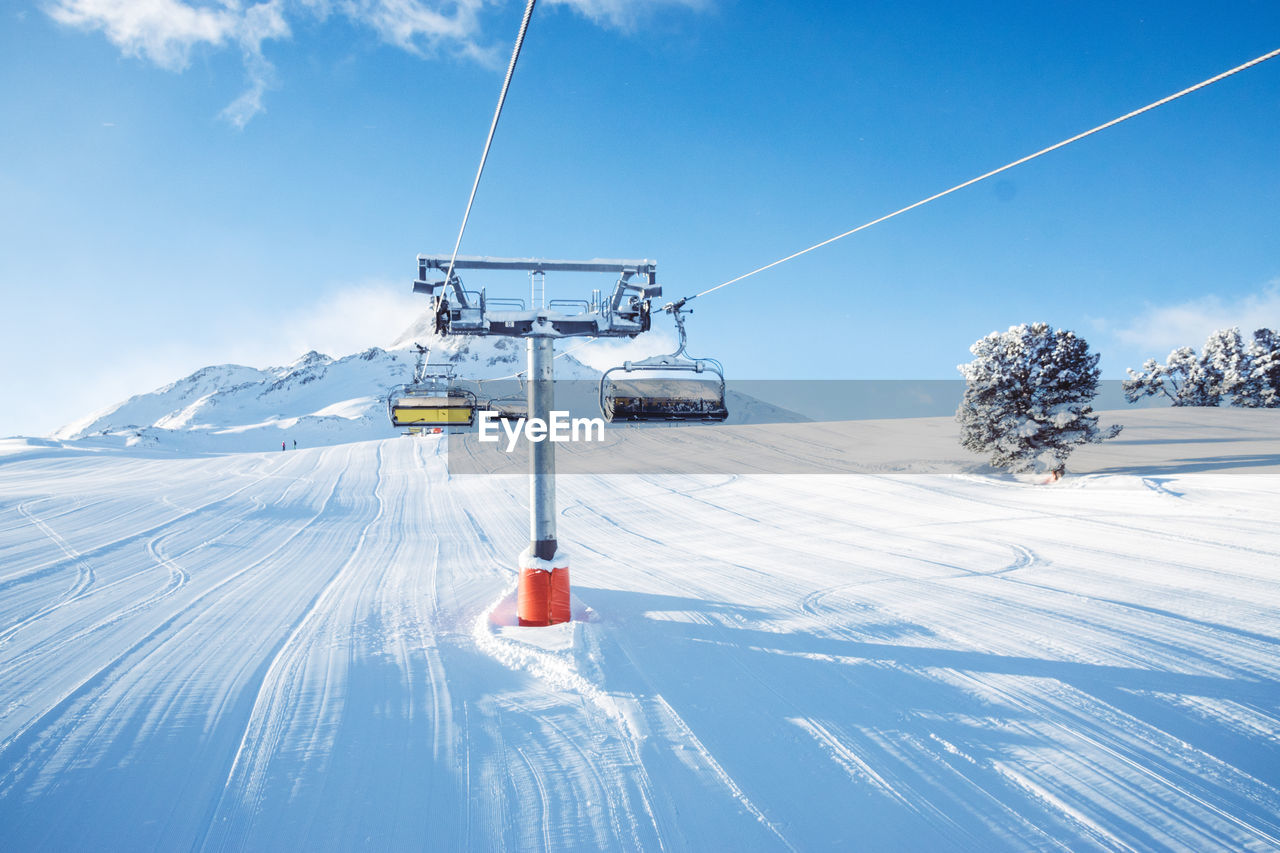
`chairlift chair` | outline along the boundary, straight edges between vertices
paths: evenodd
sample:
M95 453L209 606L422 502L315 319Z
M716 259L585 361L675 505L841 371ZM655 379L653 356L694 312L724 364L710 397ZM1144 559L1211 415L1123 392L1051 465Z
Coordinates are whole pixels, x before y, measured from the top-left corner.
M396 388L388 397L388 414L393 426L408 429L412 433L439 427L467 427L473 423L477 404L476 396L472 391L458 386L453 379L453 365L425 363L426 348L418 346L419 357L413 382Z
M679 335L679 346L675 353L626 362L605 372L601 378L599 394L600 410L608 422L723 422L728 416L723 368L716 359L688 357L685 353L687 339L680 307L667 306L674 317ZM638 376L631 378L629 374L651 374L659 372L664 376Z
M410 386L403 386L390 395L388 403L389 416L393 426L414 428L447 427L467 427L473 423L476 406L475 394L466 390L450 390L442 394L417 390Z
M528 417L528 407L527 392L523 377L520 381L521 390L519 393L502 395L489 398L484 405L485 408L496 413L498 418L505 421L517 421Z

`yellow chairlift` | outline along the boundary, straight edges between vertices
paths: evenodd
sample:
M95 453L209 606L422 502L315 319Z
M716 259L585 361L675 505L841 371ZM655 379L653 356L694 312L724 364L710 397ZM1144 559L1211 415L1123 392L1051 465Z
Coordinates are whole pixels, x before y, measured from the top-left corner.
M477 402L474 392L456 385L453 375L454 366L450 364L432 364L425 362L427 349L418 345L419 358L413 382L394 389L388 396L388 414L393 426L406 429L411 434L426 432L439 432L436 428L469 427L474 421Z

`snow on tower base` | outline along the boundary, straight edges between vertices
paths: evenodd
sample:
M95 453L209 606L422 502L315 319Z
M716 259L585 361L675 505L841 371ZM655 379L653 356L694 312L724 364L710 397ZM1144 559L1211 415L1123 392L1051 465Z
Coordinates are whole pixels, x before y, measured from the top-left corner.
M534 557L531 546L520 555L520 579L518 589L517 613L519 626L540 627L569 622L571 618L571 596L568 555L560 549L551 561Z

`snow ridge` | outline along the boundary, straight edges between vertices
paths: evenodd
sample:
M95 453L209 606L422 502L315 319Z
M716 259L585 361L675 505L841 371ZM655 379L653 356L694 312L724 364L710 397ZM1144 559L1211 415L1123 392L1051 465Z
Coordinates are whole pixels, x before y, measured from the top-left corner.
M261 369L235 364L210 365L152 392L138 395L59 429L50 438L91 448L151 448L183 452L241 452L325 446L393 437L398 433L387 418L386 397L395 388L412 380L418 356L410 341L404 347L376 348L337 358L312 350L288 365ZM417 339L429 349L428 362L449 364L460 381L510 379L526 368L526 342L517 338L442 337L432 334ZM576 416L598 416L595 385L601 374L568 354L566 346L556 360L556 381L569 380L557 402ZM729 391L730 423L793 421L805 418L744 394ZM502 395L518 389L515 381L479 388ZM583 385L570 387L575 379Z
M372 348L336 359L313 349L288 365L261 369L237 364L210 365L154 391L139 395L61 428L51 438L107 447L149 447L194 451L238 451L271 450L284 441L286 447L328 445L395 436L384 409L388 391L411 380L417 355L411 348ZM433 336L423 341L431 350L430 360L453 363L458 377L474 379L508 376L523 368L523 342L510 339L443 339ZM558 364L559 372L567 378L588 378L595 373L566 355Z

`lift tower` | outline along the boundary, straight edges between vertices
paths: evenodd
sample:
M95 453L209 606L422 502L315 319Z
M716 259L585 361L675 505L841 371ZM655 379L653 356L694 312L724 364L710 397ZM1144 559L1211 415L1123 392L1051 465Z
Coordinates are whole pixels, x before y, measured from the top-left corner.
M548 421L554 404L554 342L559 337L633 337L650 328L651 300L661 295L661 287L656 284L656 261L600 259L583 261L492 257L419 255L414 291L431 296L438 334L447 335L526 337L528 357L528 417ZM521 577L518 607L521 624L544 625L569 620L568 558L557 551L555 498L555 450L552 441L530 442L530 546L520 559ZM465 290L457 271L463 270L525 271L531 275L531 297L527 306L522 299L488 298L485 290ZM615 273L619 276L609 297L602 299L600 290L593 290L590 299L545 300L545 274L551 272Z

